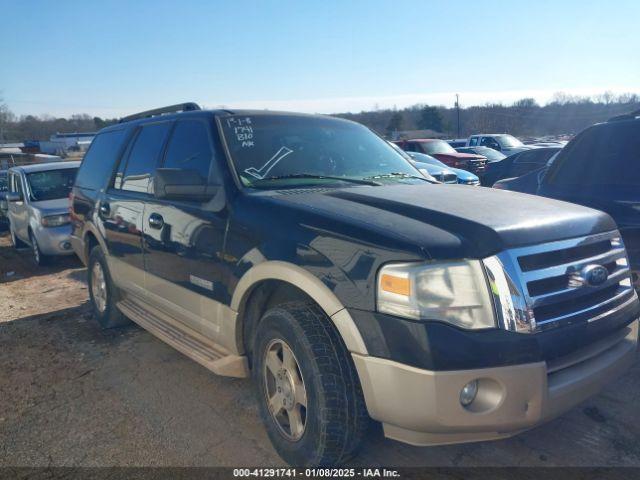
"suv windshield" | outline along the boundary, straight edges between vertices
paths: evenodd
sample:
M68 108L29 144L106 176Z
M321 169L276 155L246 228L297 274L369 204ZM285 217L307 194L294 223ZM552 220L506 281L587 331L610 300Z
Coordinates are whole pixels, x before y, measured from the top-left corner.
M511 135L500 135L495 137L502 148L509 148L525 146L522 142L515 137Z
M437 154L457 154L458 152L446 142L442 140L433 140L426 142L421 142L422 152L430 155Z
M329 117L271 114L257 114L245 116L230 115L219 118L222 130L234 167L244 186L258 188L278 188L323 183L338 183L341 187L345 182L376 185L381 181L426 181L418 171L386 142L362 125Z
M27 174L27 179L29 186L31 200L35 202L49 200L67 198L73 186L78 168L68 168L66 169L60 169L36 172Z

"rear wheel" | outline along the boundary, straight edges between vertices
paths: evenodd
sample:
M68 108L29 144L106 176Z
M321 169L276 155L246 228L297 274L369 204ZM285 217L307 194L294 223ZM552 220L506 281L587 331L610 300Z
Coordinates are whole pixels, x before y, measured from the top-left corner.
M253 352L254 360L253 376L257 386L257 394L261 416L273 445L281 457L291 465L302 466L330 466L346 461L355 454L370 423L356 371L349 354L329 318L313 303L293 302L271 309L264 315L257 328Z
M131 323L118 309L116 305L120 298L117 287L113 284L101 246L94 246L90 253L87 272L90 298L94 314L102 328L112 328L121 326Z

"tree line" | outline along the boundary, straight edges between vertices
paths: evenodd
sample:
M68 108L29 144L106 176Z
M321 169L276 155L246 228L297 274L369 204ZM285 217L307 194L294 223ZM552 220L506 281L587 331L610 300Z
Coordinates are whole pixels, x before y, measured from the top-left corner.
M392 136L400 132L415 130L432 130L446 137L465 137L474 133L493 133L504 132L523 137L553 135L572 135L592 124L604 121L614 116L640 109L640 97L634 93L616 95L606 92L595 96L572 96L557 92L549 103L540 106L533 98L524 98L509 105L498 103L460 108L458 125L458 113L455 108L420 104L402 109L375 109L358 113L340 113L335 115L359 122L385 136ZM14 115L0 99L0 143L34 140L48 140L54 133L93 132L114 123L118 119L105 119L85 114L77 114L67 118L57 118L52 116Z
M104 119L84 114L75 114L68 118L58 118L46 115L42 116L26 115L18 117L11 112L0 101L0 143L21 142L31 140L48 140L54 133L95 132L118 121L118 119Z
M496 103L460 108L459 116L460 120L458 129L458 113L455 108L419 104L403 109L377 109L355 113L343 113L338 116L362 123L382 135L391 136L400 132L415 130L432 130L446 137L459 137L464 138L475 133L508 133L522 137L535 137L551 135L572 135L595 123L601 122L615 116L640 109L640 96L631 93L616 95L607 92L594 96L574 96L561 93L556 93L550 102L541 106L533 98L524 98L509 105Z

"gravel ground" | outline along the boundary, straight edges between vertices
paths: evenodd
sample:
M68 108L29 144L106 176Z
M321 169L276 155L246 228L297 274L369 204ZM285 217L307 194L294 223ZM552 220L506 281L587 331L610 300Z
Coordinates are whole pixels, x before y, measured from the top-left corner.
M0 466L282 466L259 421L253 390L250 381L217 377L136 326L102 332L90 316L82 266L75 258L60 259L47 269L37 269L30 263L29 252L10 249L6 231L0 241ZM549 424L506 440L465 445L425 448L411 447L383 438L379 429L374 429L355 463L359 465L436 466L640 466L640 418L637 414L637 400L640 396L640 363L636 363L632 370L598 396Z

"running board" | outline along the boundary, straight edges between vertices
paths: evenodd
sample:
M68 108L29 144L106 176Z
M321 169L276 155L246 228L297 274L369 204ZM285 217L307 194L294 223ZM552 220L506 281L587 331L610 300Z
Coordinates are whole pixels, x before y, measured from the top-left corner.
M245 356L234 355L201 334L184 325L170 316L131 297L117 303L118 308L123 314L141 327L214 373L219 375L242 378L249 377L248 361Z

